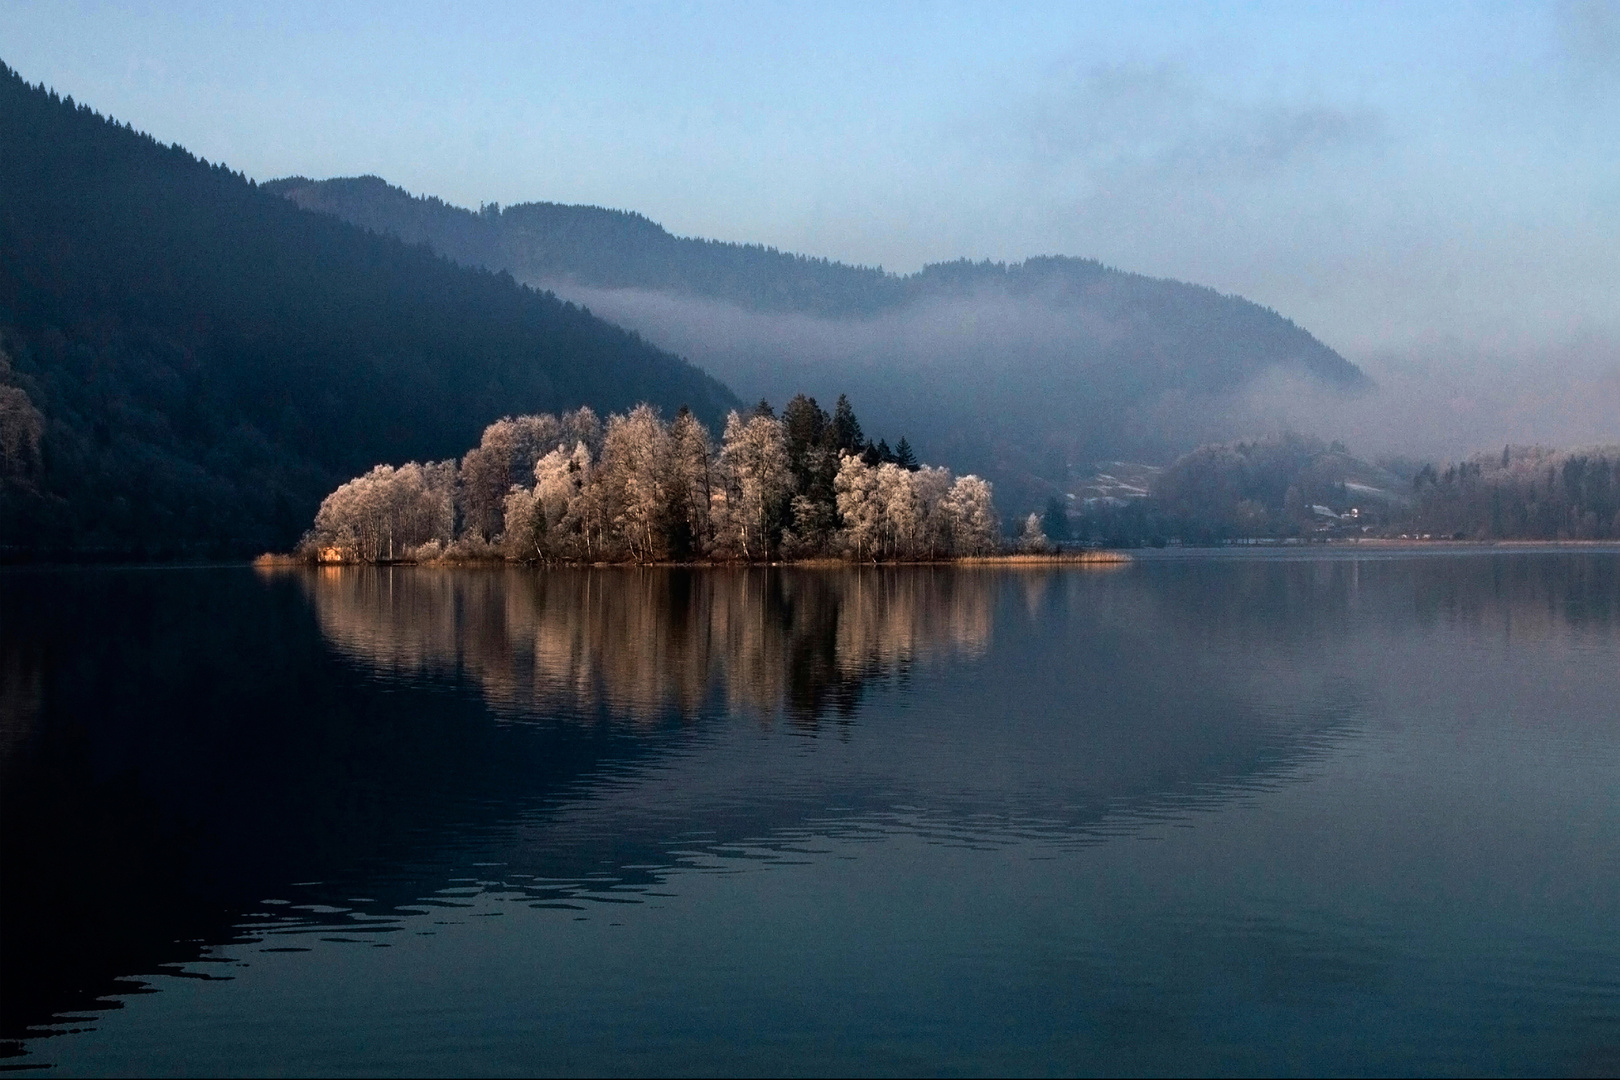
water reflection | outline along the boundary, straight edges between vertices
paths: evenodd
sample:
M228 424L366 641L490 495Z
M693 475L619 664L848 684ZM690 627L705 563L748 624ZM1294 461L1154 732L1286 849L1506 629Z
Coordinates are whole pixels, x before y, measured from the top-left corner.
M771 715L780 709L797 722L811 724L831 709L850 716L863 681L903 670L918 660L977 657L990 642L993 577L987 573L923 567L904 573L874 569L672 571L668 570L434 571L333 567L299 575L330 642L384 674L405 678L464 670L478 682L490 704L511 718L567 709L648 723L674 714L690 718L706 707Z
M309 948L313 940L380 943L492 901L581 908L664 889L673 872L748 858L804 860L807 842L896 838L967 849L1038 842L1049 856L1295 782L1370 724L1397 714L1390 688L1427 709L1534 714L1554 699L1565 724L1612 717L1620 563L1610 555L1463 559L1178 560L1107 572L954 569L526 572L350 569L259 575L244 570L13 572L0 577L0 1033L18 1053L49 1018L111 1008L149 976L212 958L221 942L252 949Z

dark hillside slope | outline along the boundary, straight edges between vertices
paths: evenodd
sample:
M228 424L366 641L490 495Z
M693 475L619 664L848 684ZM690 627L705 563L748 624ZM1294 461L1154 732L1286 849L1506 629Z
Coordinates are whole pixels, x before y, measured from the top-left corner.
M463 267L433 253L300 208L232 172L102 117L0 68L0 428L0 543L6 553L236 554L290 545L333 485L379 462L451 457L476 442L483 426L503 414L578 407L619 410L647 399L671 413L683 403L712 424L737 399L699 369L572 305L489 271Z
M1014 264L964 261L933 265L904 276L746 245L677 237L640 215L591 207L536 203L474 212L406 193L375 177L313 181L295 177L266 185L297 203L494 270L555 290L703 364L746 397L849 392L874 430L907 435L925 457L987 474L1001 484L1010 507L1072 485L1090 460L1130 458L1165 462L1205 441L1248 434L1233 401L1273 374L1296 379L1328 393L1358 391L1371 385L1358 368L1293 322L1250 301L1205 287L1118 271L1093 260L1048 256Z

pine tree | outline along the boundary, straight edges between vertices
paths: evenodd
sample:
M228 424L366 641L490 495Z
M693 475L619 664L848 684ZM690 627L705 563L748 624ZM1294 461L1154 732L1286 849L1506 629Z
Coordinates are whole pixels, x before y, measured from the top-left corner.
M795 396L783 410L782 422L790 464L795 476L797 493L806 494L816 478L812 475L819 462L815 452L821 449L830 420L813 399L801 393Z
M1045 534L1051 541L1062 542L1072 538L1067 508L1063 500L1054 496L1048 499L1042 518L1042 527Z
M840 453L857 454L861 453L867 444L860 425L852 407L846 395L841 394L837 401L831 423L835 450Z
M907 470L914 472L918 470L920 466L915 454L906 438L902 436L894 452L894 463Z

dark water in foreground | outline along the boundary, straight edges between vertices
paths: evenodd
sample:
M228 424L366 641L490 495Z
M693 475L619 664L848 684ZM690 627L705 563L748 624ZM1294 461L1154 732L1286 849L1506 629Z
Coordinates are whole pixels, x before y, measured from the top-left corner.
M1 1065L80 1073L1087 1073L1610 1073L1620 1070L1620 553L1546 553L1161 559L1107 571L1071 568L642 572L83 570L0 573L0 970Z

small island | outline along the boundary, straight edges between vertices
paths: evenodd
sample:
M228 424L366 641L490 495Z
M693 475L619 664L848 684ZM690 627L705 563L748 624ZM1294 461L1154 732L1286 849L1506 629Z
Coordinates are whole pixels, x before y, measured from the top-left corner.
M765 401L745 414L731 411L718 448L704 425L686 408L668 422L648 403L602 421L592 409L502 418L486 427L479 445L457 460L378 466L328 495L295 554L260 561L332 564L514 562L536 564L664 564L814 562L1124 562L1127 557L1116 552L1055 550L1033 515L1017 543L1004 544L989 481L921 464L904 437L895 448L866 438L847 398L841 395L831 415L802 393L778 413Z

